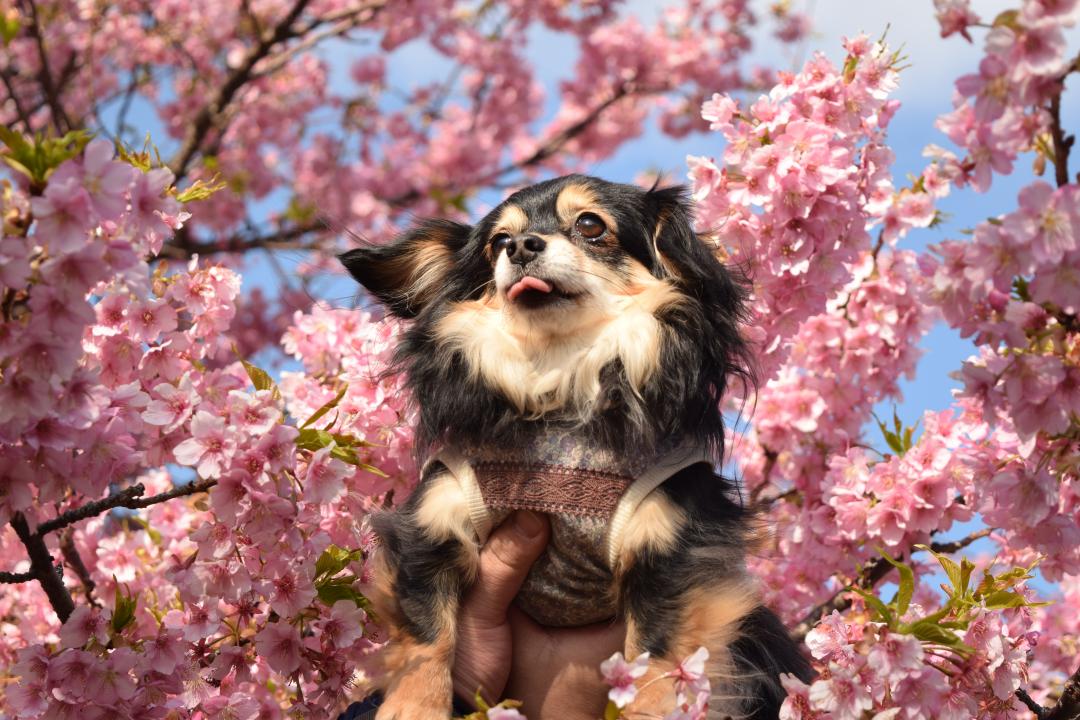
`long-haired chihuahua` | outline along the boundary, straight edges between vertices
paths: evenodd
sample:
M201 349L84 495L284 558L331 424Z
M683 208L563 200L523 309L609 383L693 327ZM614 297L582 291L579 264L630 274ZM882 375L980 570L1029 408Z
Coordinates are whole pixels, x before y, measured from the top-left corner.
M376 604L391 627L385 698L378 719L441 720L450 717L456 614L461 597L476 577L479 551L493 528L515 508L544 513L551 519L551 539L515 601L541 625L574 626L620 618L627 623L626 657L650 652L649 669L639 686L669 671L701 645L709 649L710 718L776 718L785 694L777 676L786 672L807 679L809 667L777 618L762 605L744 562L756 535L752 512L740 502L731 482L715 473L725 443L721 402L730 381L751 382L749 352L740 332L746 292L693 227L689 201L683 188L644 189L573 174L515 192L473 227L444 220L427 220L388 245L352 250L340 256L347 270L394 315L410 320L396 351L418 411L417 442L425 460L418 487L405 504L374 519L381 543ZM653 683L627 708L628 717L659 717L674 708L674 687L667 681Z

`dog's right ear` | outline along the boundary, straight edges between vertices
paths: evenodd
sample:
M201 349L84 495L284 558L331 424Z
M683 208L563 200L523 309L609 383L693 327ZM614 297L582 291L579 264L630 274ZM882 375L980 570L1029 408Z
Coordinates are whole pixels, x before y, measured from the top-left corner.
M444 287L454 265L454 254L467 243L471 230L468 226L446 220L428 219L387 245L351 250L339 255L339 259L352 276L387 307L390 312L402 318L414 318L425 308L440 287Z

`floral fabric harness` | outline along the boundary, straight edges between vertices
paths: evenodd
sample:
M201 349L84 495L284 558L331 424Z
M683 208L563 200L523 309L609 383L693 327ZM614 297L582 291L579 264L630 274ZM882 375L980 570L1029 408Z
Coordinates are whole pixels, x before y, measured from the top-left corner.
M683 447L652 458L624 458L590 445L578 436L568 434L544 436L526 446L510 450L492 447L443 449L428 461L443 463L463 488L479 546L484 545L493 528L514 510L523 509L549 515L552 533L546 550L533 566L516 599L518 605L539 623L550 626L578 626L606 620L615 616L615 599L610 591L625 529L634 511L647 495L679 470L699 462L713 463L703 448Z

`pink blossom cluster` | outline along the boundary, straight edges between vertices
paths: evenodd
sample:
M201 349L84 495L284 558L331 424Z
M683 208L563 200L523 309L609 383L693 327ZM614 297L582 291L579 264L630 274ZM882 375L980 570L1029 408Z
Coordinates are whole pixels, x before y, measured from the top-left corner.
M671 683L675 703L673 709L663 716L663 720L706 720L712 691L707 666L709 655L707 648L701 647L693 653L679 662L672 670L648 677L639 685L637 681L647 676L649 668L649 652L643 653L632 661L627 661L621 652L617 652L601 664L600 669L605 682L611 687L608 693L609 705L605 717L624 718L636 714L630 707L640 691L656 683Z
M807 644L821 673L808 685L791 676L783 676L788 695L780 716L782 720L860 720L868 716L883 720L968 720L986 717L1008 717L1020 708L1013 694L1026 679L1026 659L1032 644L1028 635L1014 636L1000 614L978 613L961 635L969 651L959 656L925 645L913 635L895 632L880 623L849 621L834 612L806 636Z
M160 373L157 365L141 373L142 344L156 341L161 334L177 330L176 312L167 300L149 298L150 273L142 256L156 251L182 215L177 201L162 194L171 183L171 173L164 169L141 173L114 158L111 144L104 141L92 141L80 159L71 160L55 170L42 194L31 198L11 192L4 199L4 217L35 217L34 232L6 234L0 242L0 281L8 308L0 324L0 469L4 490L0 497L0 519L5 525L16 512L36 513L53 504L65 502L69 488L93 498L103 493L111 479L135 472L151 449L140 444L145 429L140 414L150 399L140 382L140 374L153 381ZM147 360L150 365L176 351L163 349L162 354ZM86 301L91 294L98 298L96 306Z
M1017 152L1033 150L1052 162L1052 112L1068 62L1059 26L1073 23L1078 3L1029 3L996 19L986 49L1008 67L1008 76L982 93L971 76L959 79L957 108L940 126L972 154L964 160L932 147L933 161L909 188L895 189L887 172L891 159L882 134L895 105L860 89L859 70L891 72L888 52L859 38L847 42L848 58L840 69L817 57L746 111L728 97L716 96L701 112L728 140L722 167L710 159L690 158L690 175L702 208L702 226L718 231L721 254L742 262L753 284L756 318L747 334L762 343L765 383L745 407L748 431L732 439L733 453L751 500L762 504L775 533L752 563L768 602L792 623L810 622L881 559L879 552L907 558L958 523L975 519L986 528L957 544L958 549L986 534L997 544L999 561L1027 567L1038 561L1044 577L1068 583L1075 574L1080 528L1075 471L1080 453L1073 398L1080 358L1076 351L1077 186L1055 167L1059 188L1038 180L1021 191L1017 209L982 223L969 241L947 241L920 255L890 247L907 233L936 222L935 202L956 187L986 188L990 172L1010 172ZM1045 621L1040 610L1026 608L1017 620L990 608L973 626L1001 636L972 668L991 677L986 693L964 674L941 673L930 656L911 659L911 677L873 678L878 663L848 665L814 651L821 678L810 689L789 679L789 717L1011 717L1026 712L1013 694L1028 678L1028 655L1039 639L1022 626ZM913 426L881 424L890 451L882 454L871 413L876 403L899 397L898 380L914 374L918 342L937 316L973 339L981 350L958 373L965 386L951 411L926 414ZM785 140L794 115L800 124L837 95L848 101L808 147L821 154L844 142L846 167L836 186L863 175L845 202L807 193L800 182L800 153ZM848 248L833 240L855 237L840 230L797 257L775 239L817 241L812 227L785 234L792 216L781 209L792 197L812 200L795 216L801 222L820 213L818 227L880 228L873 252L864 233ZM966 33L977 20L965 2L938 3L944 34ZM1034 672L1029 685L1041 696L1075 669L1073 660L1059 660L1056 670ZM887 640L873 631L852 641L864 658ZM858 624L866 606L857 596L834 622ZM954 133L964 112L983 127L965 136ZM923 682L932 687L923 704L905 697ZM939 602L925 584L917 590L927 608ZM1005 110L983 107L996 92ZM858 153L881 163L869 173ZM1028 59L1040 47L1057 58ZM979 109L967 107L963 98L976 95ZM921 643L909 636L902 642L917 650Z
M898 379L913 372L918 356L917 343L927 329L931 318L922 302L913 253L883 249L875 255L867 250L851 269L854 278L828 303L826 312L807 318L792 339L792 352L777 376L757 391L746 433L731 442L743 479L753 498L771 503L771 519L778 529L776 553L754 560L770 601L792 620L799 620L808 603L818 602L833 589L828 579L837 571L849 572L874 549L866 531L880 532L889 518L882 514L847 530L838 514L833 492L849 482L866 482L865 474L842 472L837 465L852 449L865 471L868 467L856 447L876 402L898 396ZM852 491L863 505L876 501L873 494L853 486ZM798 493L799 504L775 501Z
M945 150L930 148L942 164L942 173L958 186L970 185L981 192L989 188L994 174L1010 174L1019 153L1034 149L1046 156L1045 147L1039 148L1038 136L1047 131L1051 119L1045 105L1052 95L1061 93L1061 83L1070 63L1064 30L1074 25L1080 17L1080 5L1072 0L1058 1L1024 0L1018 9L1003 12L993 19L985 40L985 54L976 73L961 76L956 82L955 109L938 118L938 126L966 155L960 158ZM943 37L958 31L971 41L967 28L982 22L967 0L936 0Z
M314 379L293 381L289 409L300 414L285 424L286 404L278 390L235 360L228 336L241 283L238 273L218 265L150 269L146 261L187 214L168 193L173 175L166 169L142 171L112 158L111 144L93 140L80 157L59 165L38 197L13 196L7 211L34 218L28 233L6 237L3 288L11 308L4 315L0 387L5 411L1 430L3 521L23 517L32 529L81 504L140 482L146 495L170 492L189 466L210 497L193 505L177 500L151 505L146 512L98 516L59 540L83 560L85 577L64 576L69 593L84 600L61 627L35 582L5 596L4 673L17 678L5 700L21 717L58 717L75 711L95 717L158 717L180 710L194 717L254 717L290 699L290 681L310 714L338 706L376 645L356 585L370 579L363 555L371 540L359 518L397 479L414 475L396 378L383 383L371 373L377 345L388 348L393 330L345 310L298 317L286 340L310 354L313 376L352 384L330 416L308 429L297 428L334 394ZM316 337L336 343L335 367L319 366L326 355L313 345ZM26 557L10 526L0 536L10 558ZM121 598L134 598L132 608L123 611ZM28 570L25 560L11 570Z
M920 259L929 297L949 324L978 345L978 353L961 366L962 395L991 427L979 472L987 481L976 486L978 507L989 524L1002 529L1002 548L1024 548L1047 555L1046 575L1055 578L1080 572L1076 545L1080 537L1080 520L1076 499L1080 398L1080 330L1075 323L1079 300L1075 271L1080 261L1080 186L1070 180L1062 148L1053 143L1060 128L1059 98L1071 59L1062 31L1080 19L1080 2L1047 3L1030 1L996 18L986 36L979 73L957 79L957 109L940 120L951 140L969 153L960 161L945 151L935 150L937 171L952 183L986 189L994 173L1008 174L1019 151L1034 150L1039 169L1050 162L1057 187L1038 179L1019 190L1016 208L980 222L968 240L945 240ZM978 20L964 5L968 25Z
M728 141L720 161L697 156L688 159L700 225L723 239L720 251L753 282L755 319L746 330L759 345L763 379L772 378L788 355L792 338L804 320L825 310L827 300L853 277L851 267L870 246L869 226L885 219L888 208L896 207L886 226L890 242L909 227L925 227L934 217L923 192L905 192L896 200L889 169L893 154L884 143L887 125L898 105L887 96L897 83L896 58L885 47L860 36L846 42L848 57L839 69L823 55L816 55L797 75L781 74L780 82L769 94L744 107L729 97L717 94L703 105L701 115Z

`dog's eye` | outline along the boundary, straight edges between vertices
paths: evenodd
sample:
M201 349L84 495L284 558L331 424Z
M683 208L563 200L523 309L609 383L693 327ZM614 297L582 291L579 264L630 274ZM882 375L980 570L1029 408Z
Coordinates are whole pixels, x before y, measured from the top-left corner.
M490 241L494 253L497 255L511 243L512 239L510 235L506 233L500 233L493 236Z
M577 218L575 225L575 230L587 239L594 240L603 235L606 230L606 226L599 216L592 213L584 213Z

